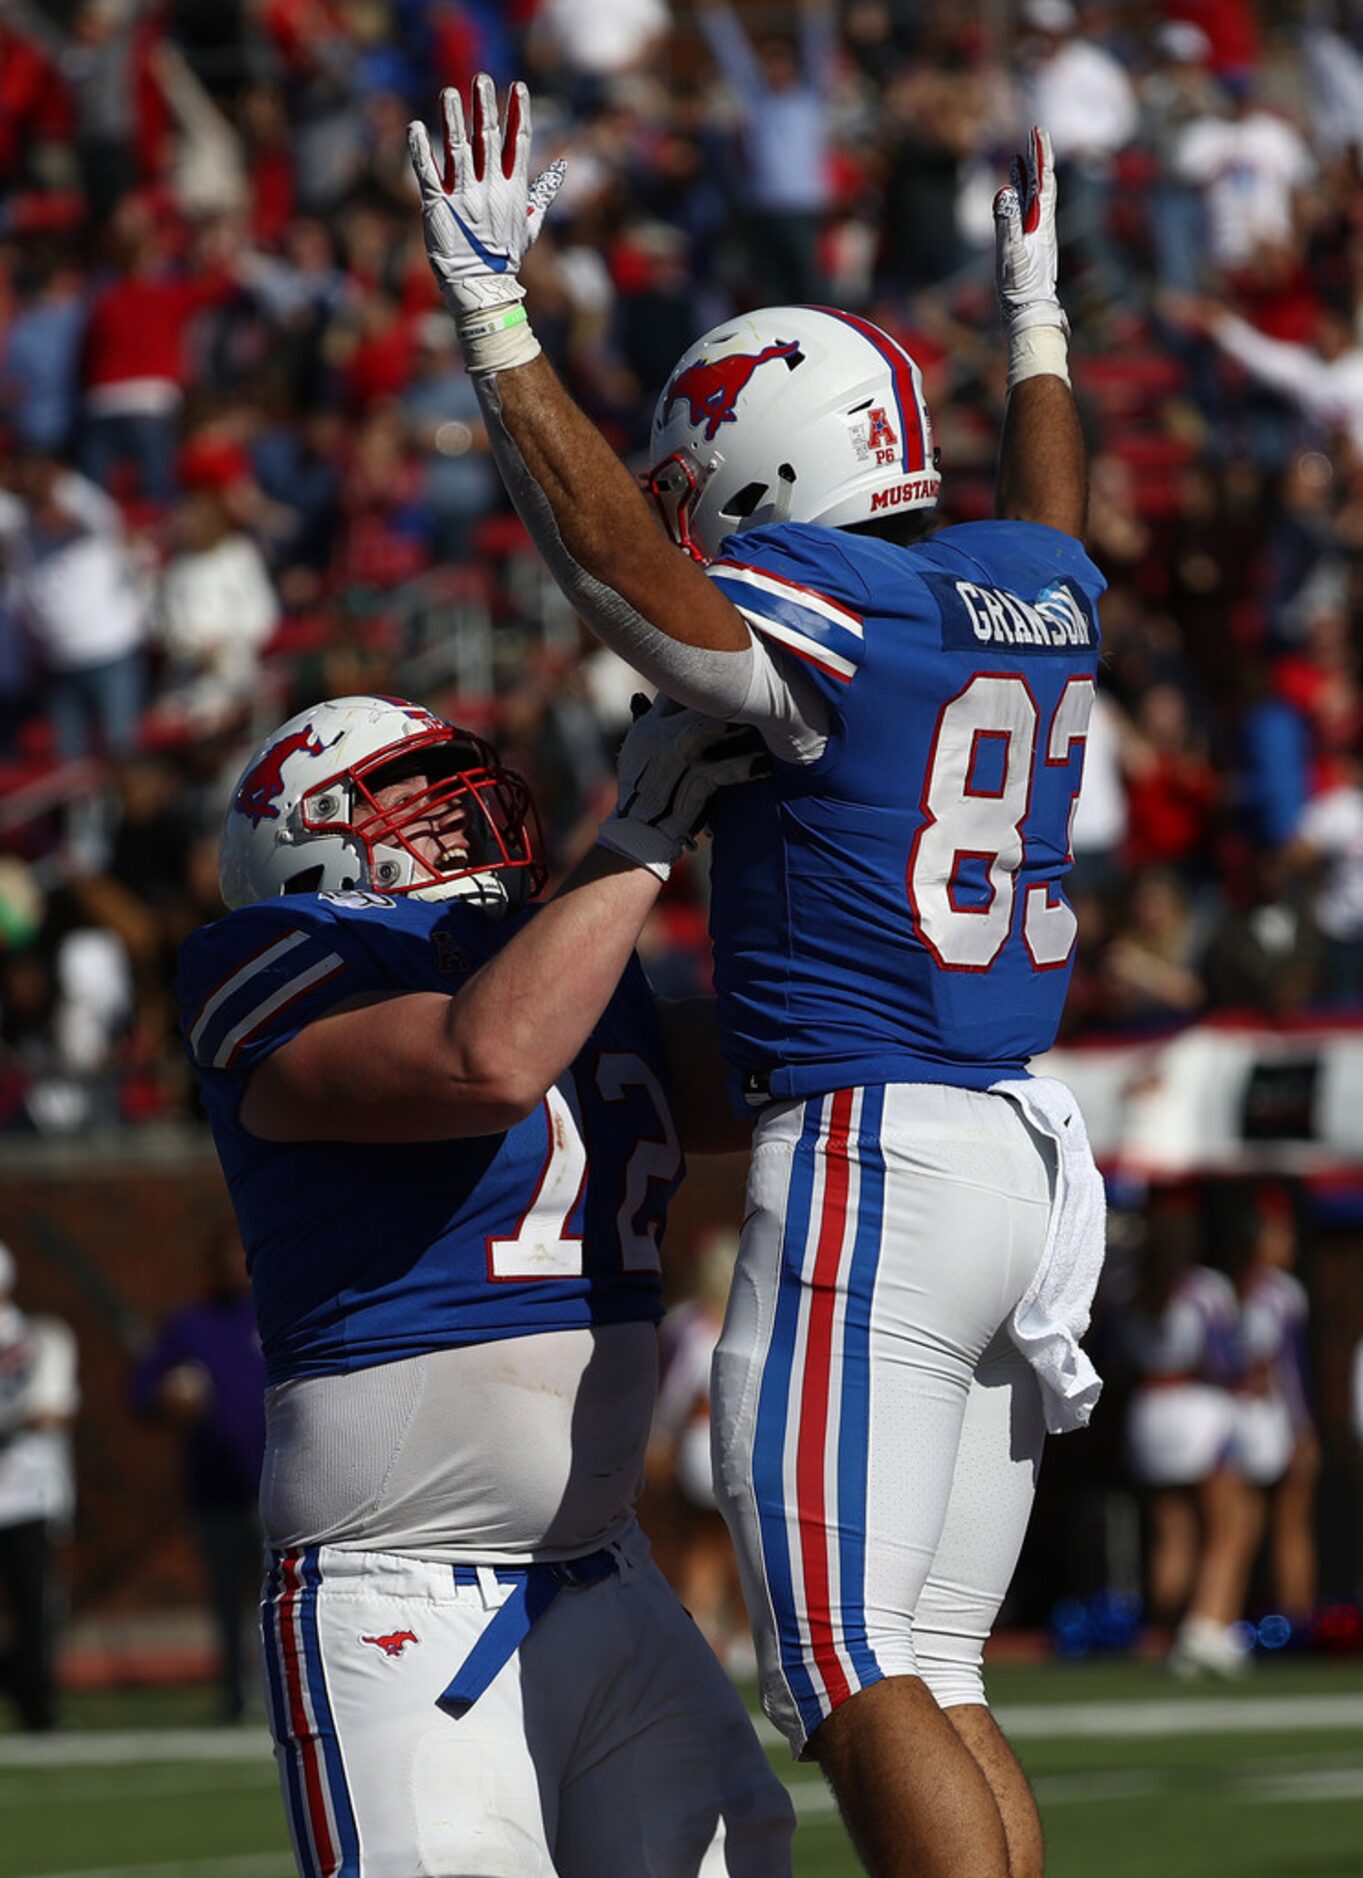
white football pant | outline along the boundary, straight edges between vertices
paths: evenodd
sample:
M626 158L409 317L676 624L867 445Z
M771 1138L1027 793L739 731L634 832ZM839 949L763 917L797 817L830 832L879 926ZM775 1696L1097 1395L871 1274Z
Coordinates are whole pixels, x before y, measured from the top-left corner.
M756 1130L741 1250L714 1373L715 1476L721 1505L735 1539L760 1663L764 1709L798 1755L815 1727L852 1694L892 1674L919 1674L943 1706L983 1702L982 1651L1014 1569L1030 1513L1045 1433L1039 1384L1008 1338L1006 1323L1034 1275L1046 1242L1054 1179L1054 1150L1006 1097L916 1083L849 1090L764 1111Z
M622 1570L598 1583L563 1589L471 1708L458 1719L436 1703L508 1595L505 1572L325 1547L276 1554L261 1613L272 1729L298 1869L308 1878L722 1878L788 1878L794 1813L762 1750L741 1701L712 1653L650 1559L637 1527L620 1546Z

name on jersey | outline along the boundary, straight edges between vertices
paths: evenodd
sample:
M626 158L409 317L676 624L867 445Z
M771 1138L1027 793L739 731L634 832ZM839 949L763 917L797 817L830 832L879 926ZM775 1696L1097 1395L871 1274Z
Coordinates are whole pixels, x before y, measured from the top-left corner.
M1047 652L1069 652L1093 648L1097 641L1091 612L1068 582L1056 582L1031 603L1008 591L961 580L952 581L939 576L932 580L941 609L943 645L955 649L974 649L984 645L1012 647Z

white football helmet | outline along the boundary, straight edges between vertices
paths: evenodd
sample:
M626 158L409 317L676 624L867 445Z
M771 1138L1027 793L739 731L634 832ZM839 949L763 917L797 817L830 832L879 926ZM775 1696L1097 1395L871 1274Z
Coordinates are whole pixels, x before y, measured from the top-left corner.
M920 367L885 331L854 314L809 306L770 307L735 317L701 337L680 360L657 403L652 430L652 467L643 480L674 540L702 563L714 558L724 536L745 528L786 521L845 526L936 504L940 479Z
M460 899L499 913L533 896L545 882L538 823L529 790L519 777L501 767L492 749L474 734L438 718L418 705L375 695L325 701L291 718L256 751L235 786L220 843L220 889L229 908L290 893L352 890L427 900ZM395 805L380 809L375 793L416 775L426 778L424 786ZM415 844L420 839L429 848L432 822L449 824L449 847L430 859Z

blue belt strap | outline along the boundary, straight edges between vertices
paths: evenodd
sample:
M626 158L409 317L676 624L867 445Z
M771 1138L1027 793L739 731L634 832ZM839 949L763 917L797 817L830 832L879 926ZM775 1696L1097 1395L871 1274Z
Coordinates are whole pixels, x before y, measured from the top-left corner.
M467 1713L521 1646L532 1627L566 1587L583 1588L599 1582L619 1571L617 1556L606 1548L584 1556L561 1562L497 1569L497 1578L514 1586L435 1704L457 1720ZM477 1583L477 1568L460 1566L454 1568L455 1583Z

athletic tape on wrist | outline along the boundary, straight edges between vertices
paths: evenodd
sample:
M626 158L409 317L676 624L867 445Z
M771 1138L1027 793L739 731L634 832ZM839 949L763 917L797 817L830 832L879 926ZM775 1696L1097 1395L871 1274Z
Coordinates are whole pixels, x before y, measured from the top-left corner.
M1059 325L1038 325L1010 335L1008 345L1008 365L1007 388L1009 394L1023 380L1041 375L1053 375L1070 384L1067 335Z
M541 348L530 326L524 306L519 301L511 304L461 316L457 323L467 369L471 375L488 375L527 363L540 354Z
M654 853L650 857L646 851L655 847L656 843L647 837L656 835L656 831L629 823L626 818L612 817L598 829L597 844L646 869L664 882L669 879L673 862Z

